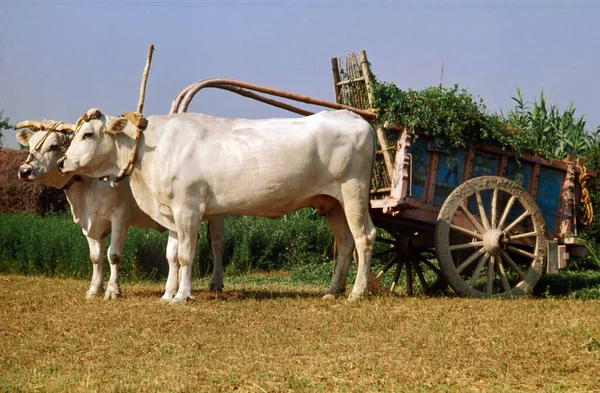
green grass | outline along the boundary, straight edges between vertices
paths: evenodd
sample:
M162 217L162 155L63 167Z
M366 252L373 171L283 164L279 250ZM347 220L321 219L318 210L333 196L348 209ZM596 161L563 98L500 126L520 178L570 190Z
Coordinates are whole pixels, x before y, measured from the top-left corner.
M275 280L283 285L311 285L327 288L331 282L333 266L332 258L333 240L326 221L311 210L305 210L277 220L241 217L226 217L225 273L227 279L248 283L253 280ZM66 277L88 280L91 276L91 264L89 260L87 244L79 226L73 223L69 214L54 214L43 217L26 214L0 215L0 273ZM149 280L163 280L167 271L167 264L164 256L168 235L151 230L132 227L129 232L121 268L121 282L137 282ZM535 297L548 298L600 299L600 265L591 255L584 259L569 260L570 268L557 274L543 276L533 292ZM195 279L206 279L212 271L212 257L206 238L206 226L202 225L200 233L193 275ZM405 287L405 274L400 277L398 292L402 294ZM247 274L255 272L274 272L265 278ZM387 274L382 279L383 285L390 286L392 274ZM347 283L353 283L356 272L352 265ZM377 272L380 267L374 259L373 271ZM589 241L592 247L598 248L594 241ZM449 289L445 294L453 296Z
M250 272L276 270L307 262L316 263L330 261L333 249L333 238L325 220L313 211L305 209L278 220L271 220L262 218L226 217L226 239L224 257L226 273L230 275L246 274ZM54 214L44 217L28 214L5 215L0 215L0 273L34 274L39 275L80 278L87 278L92 274L87 243L81 229L72 220L69 214ZM124 247L121 274L123 281L166 277L167 267L165 256L167 234L143 228L131 227ZM194 264L194 277L203 277L211 274L213 262L206 235L206 224L200 229L197 255Z

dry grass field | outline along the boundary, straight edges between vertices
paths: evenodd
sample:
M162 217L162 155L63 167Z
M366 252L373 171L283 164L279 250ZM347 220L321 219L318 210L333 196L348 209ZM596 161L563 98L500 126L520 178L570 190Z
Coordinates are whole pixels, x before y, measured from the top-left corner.
M205 290L206 282L194 282L195 299L184 306L173 307L159 302L163 285L156 283L123 284L124 298L111 302L82 299L89 283L79 280L3 275L0 279L0 391L54 392L58 391L113 392L145 391L174 392L242 391L257 392L301 391L310 392L359 392L440 391L529 392L600 391L600 301L540 299L490 300L435 298L372 297L358 304L348 304L342 299L332 302L320 301L320 293L326 288L283 285L274 277L256 277L252 280L226 280L226 292L218 298Z

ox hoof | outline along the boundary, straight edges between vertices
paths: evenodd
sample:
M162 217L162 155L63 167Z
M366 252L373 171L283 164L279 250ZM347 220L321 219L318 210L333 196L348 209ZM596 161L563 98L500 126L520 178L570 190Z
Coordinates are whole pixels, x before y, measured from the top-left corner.
M163 295L160 299L161 302L167 303L171 303L173 299L173 298L174 297L170 296Z
M86 292L85 299L93 299L101 295L101 290L97 291L89 290Z
M110 300L114 300L120 297L121 295L120 291L108 291L105 293L104 300L106 301Z
M183 297L179 297L175 296L170 302L171 305L179 305L184 304L187 302L187 298Z
M336 299L337 297L336 295L328 293L329 294L325 294L322 298L322 300L327 301L332 301Z
M364 295L359 294L352 292L349 296L347 300L347 302L351 303L355 303L363 299L364 297Z
M209 291L213 293L222 293L224 288L223 286L209 285Z

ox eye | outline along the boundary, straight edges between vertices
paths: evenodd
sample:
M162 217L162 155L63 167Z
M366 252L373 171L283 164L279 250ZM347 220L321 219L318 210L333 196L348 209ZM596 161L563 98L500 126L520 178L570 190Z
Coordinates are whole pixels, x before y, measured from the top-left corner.
M82 137L83 140L90 138L93 136L93 133L89 132L91 133L84 133Z
M57 151L59 148L59 146L57 145L51 145L48 149L49 152Z

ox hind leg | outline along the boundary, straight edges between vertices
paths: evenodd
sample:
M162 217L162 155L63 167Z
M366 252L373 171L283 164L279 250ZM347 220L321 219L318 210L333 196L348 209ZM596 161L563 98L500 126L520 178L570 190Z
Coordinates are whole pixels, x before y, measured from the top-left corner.
M177 232L169 231L166 253L169 269L167 280L165 288L165 292L161 299L167 302L170 302L176 294L178 289L179 279L178 244Z
M104 239L100 240L97 240L87 237L89 248L89 255L93 268L93 272L90 287L87 292L85 298L90 299L99 295L103 290L104 273L103 269L104 261Z
M368 186L366 187L354 181L350 181L342 185L343 201L343 208L346 215L348 225L354 239L358 261L357 274L353 289L348 299L350 301L355 301L364 297L367 291L368 278L371 271L371 260L376 234L376 229L370 217L369 210Z
M336 243L338 256L333 280L331 285L323 299L333 299L339 295L343 295L345 291L346 281L354 247L354 241L353 236L348 226L347 220L342 207L337 201L334 206L325 214L335 239Z
M171 303L175 304L187 301L191 294L191 283L192 267L196 252L198 237L198 232L205 208L202 206L197 210L183 207L179 211L174 212L175 224L177 229L178 249L179 273L179 287L176 296L172 299Z
M222 291L224 287L223 282L223 268L222 263L224 251L224 216L218 216L211 219L208 224L208 232L209 242L212 252L214 261L213 272L209 284L209 291L223 292Z

